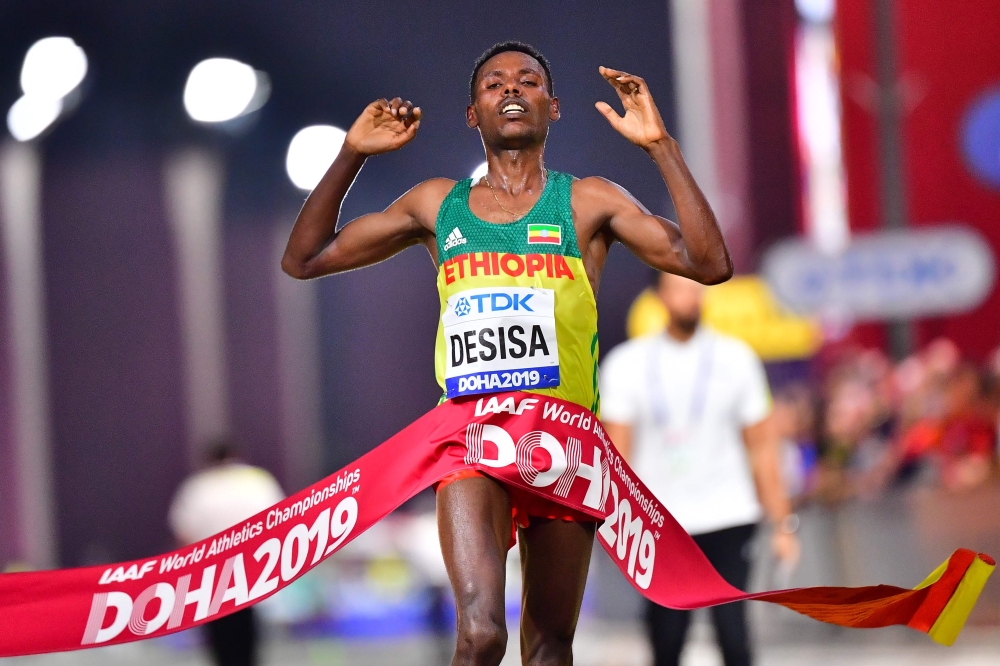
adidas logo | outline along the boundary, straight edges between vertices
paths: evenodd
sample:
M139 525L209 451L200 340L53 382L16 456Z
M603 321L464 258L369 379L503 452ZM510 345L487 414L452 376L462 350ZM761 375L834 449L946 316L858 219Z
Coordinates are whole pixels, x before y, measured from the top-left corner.
M444 245L444 250L447 251L459 245L465 244L467 240L462 234L459 228L455 227L446 238Z

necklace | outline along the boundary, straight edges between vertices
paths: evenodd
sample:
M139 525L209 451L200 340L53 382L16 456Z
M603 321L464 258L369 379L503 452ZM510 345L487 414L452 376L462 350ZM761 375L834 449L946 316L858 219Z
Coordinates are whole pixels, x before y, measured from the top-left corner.
M492 185L489 180L488 176L483 176L481 180L484 180L491 191L498 206L505 212L517 220L523 218L531 209L523 213L515 213L504 206L500 201ZM543 192L547 184L548 172L547 168L543 170L542 190Z

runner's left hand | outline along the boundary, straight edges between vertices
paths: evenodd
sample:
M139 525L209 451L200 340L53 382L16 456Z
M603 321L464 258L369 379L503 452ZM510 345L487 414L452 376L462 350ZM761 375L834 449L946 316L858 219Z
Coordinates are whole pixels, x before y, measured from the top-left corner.
M594 105L615 129L631 142L644 149L649 149L654 143L672 139L666 129L659 112L644 80L640 77L621 71L607 68L602 66L599 70L601 74L615 89L624 107L625 115L621 116L606 103L601 100Z

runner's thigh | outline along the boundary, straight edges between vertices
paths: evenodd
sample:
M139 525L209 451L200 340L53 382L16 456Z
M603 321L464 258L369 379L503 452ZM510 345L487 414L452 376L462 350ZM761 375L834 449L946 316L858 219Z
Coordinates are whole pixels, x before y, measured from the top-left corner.
M532 518L528 528L519 529L523 576L521 635L522 657L529 663L539 657L539 663L549 663L545 653L568 654L572 644L583 596L592 549L596 524L547 519Z

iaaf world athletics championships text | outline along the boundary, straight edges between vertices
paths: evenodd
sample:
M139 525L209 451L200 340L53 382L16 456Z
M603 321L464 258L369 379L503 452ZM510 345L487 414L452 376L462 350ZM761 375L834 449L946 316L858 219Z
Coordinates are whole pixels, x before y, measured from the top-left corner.
M213 539L211 543L199 545L186 554L175 553L159 559L159 573L165 573L199 562L206 556L212 556L226 551L258 536L266 529L271 529L297 516L302 515L311 508L345 491L359 483L361 477L360 468L338 477L322 490L314 489L309 496L303 498L283 509L270 509L264 521L248 522L232 528L224 534ZM127 568L120 566L116 568L109 568L104 571L99 581L101 585L129 580L139 580L156 567L157 560L151 560L140 565L133 564Z

